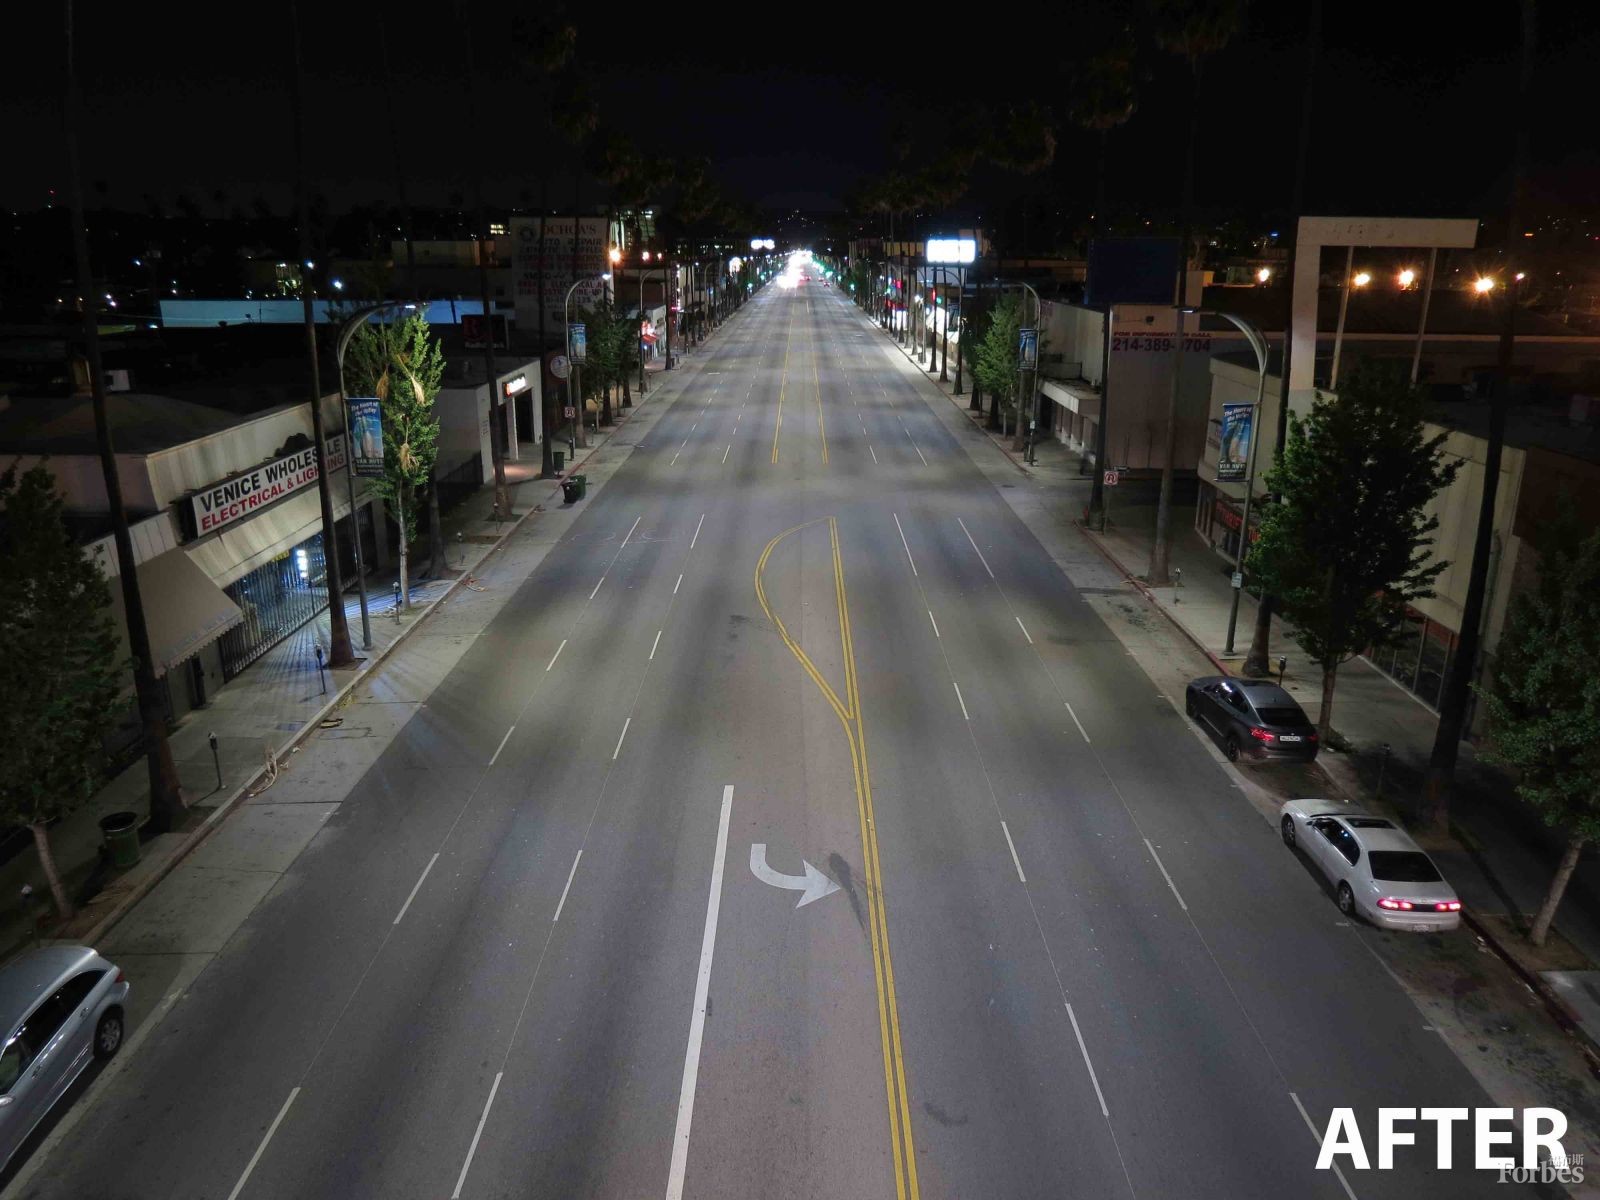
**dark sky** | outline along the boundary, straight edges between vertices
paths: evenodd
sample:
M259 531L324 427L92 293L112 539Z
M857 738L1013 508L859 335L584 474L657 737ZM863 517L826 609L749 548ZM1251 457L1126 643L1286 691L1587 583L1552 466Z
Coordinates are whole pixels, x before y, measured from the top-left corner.
M605 120L660 154L708 156L729 192L768 206L833 207L853 182L887 165L888 131L903 122L916 129L915 155L936 149L954 113L976 101L1035 93L1064 106L1075 60L1094 48L1079 0L1017 24L970 6L972 24L959 23L948 6L629 4L576 7L584 69ZM1480 214L1495 195L1510 155L1505 105L1513 88L1519 29L1516 0L1459 4L1328 0L1309 185L1310 206L1330 212ZM277 0L241 8L188 2L119 7L79 1L80 57L86 92L85 179L107 181L111 202L138 208L143 194L191 194L210 212L220 188L228 205L289 198L288 5ZM1300 91L1305 4L1255 2L1241 37L1208 68L1198 199L1203 206L1269 212L1286 204ZM312 110L311 171L335 203L385 196L392 177L370 4L303 2ZM471 162L481 143L469 126L457 5L443 0L430 6L391 3L394 72L403 100L407 170L422 203L471 194ZM1600 184L1592 74L1600 57L1600 16L1591 5L1543 3L1534 160L1540 193L1587 206ZM534 85L512 42L511 28L532 6L480 0L464 7L475 25L491 130L491 199L510 204L549 185L551 204L571 203L570 150L547 143ZM59 86L63 44L59 0L8 14L12 58L0 105L8 160L0 175L0 203L34 208L61 179ZM1147 45L1147 79L1136 117L1112 138L1110 193L1126 203L1169 207L1176 192L1189 103L1182 64ZM1070 198L1092 188L1092 144L1068 129L1046 186Z

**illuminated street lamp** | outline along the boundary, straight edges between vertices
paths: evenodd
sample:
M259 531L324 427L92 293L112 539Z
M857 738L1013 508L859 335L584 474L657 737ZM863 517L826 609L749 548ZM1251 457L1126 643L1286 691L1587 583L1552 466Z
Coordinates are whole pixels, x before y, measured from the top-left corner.
M1354 275L1352 282L1353 286L1360 288L1368 286L1371 282L1372 277L1369 272L1363 271Z
M1476 279L1473 285L1475 291L1480 294L1487 294L1494 289L1496 285L1495 280L1491 277L1484 276Z
M1273 273L1271 267L1263 266L1256 271L1256 278L1258 283L1265 284L1269 282Z
M1399 286L1403 289L1409 289L1414 286L1416 279L1416 271L1410 268L1404 268L1398 274L1397 279Z

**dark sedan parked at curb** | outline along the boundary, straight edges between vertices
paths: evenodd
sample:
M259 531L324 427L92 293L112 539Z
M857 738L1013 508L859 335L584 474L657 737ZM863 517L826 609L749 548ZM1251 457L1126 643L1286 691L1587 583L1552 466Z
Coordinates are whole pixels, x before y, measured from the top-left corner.
M1185 714L1213 731L1230 762L1242 757L1311 761L1320 749L1317 731L1298 704L1280 685L1265 681L1217 676L1193 679L1186 687Z
M6 1040L0 1050L0 1168L5 1164L93 1060L108 1061L123 1044L124 1006L130 989L123 972L90 948L79 945L53 945L30 950L0 968L0 1020Z

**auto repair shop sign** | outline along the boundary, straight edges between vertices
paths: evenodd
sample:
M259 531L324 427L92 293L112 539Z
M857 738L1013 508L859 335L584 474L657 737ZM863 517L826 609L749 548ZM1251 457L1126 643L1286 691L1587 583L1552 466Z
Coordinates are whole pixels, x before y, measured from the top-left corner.
M215 532L317 482L318 476L315 446L308 447L260 465L246 472L210 486L192 496L190 515L194 536L204 536ZM341 434L327 439L329 470L341 469L346 463L346 438Z

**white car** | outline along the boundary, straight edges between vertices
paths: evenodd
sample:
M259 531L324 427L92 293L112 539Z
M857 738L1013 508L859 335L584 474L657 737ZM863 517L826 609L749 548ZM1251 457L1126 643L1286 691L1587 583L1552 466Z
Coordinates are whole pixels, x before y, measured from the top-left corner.
M1301 849L1334 885L1340 910L1347 915L1359 915L1381 928L1419 932L1451 931L1460 925L1462 903L1425 852L1388 818L1368 813L1345 802L1300 798L1284 803L1280 823L1281 836L1288 847Z

